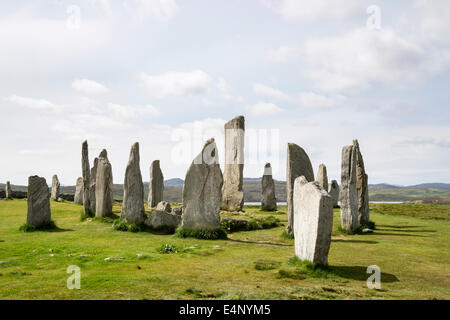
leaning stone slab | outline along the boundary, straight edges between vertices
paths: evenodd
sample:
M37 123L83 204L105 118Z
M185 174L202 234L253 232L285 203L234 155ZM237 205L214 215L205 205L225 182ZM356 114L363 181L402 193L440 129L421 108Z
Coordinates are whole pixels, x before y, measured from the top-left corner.
M341 210L341 226L343 230L354 231L358 228L358 196L356 182L357 184L356 167L356 149L352 146L344 146L342 150L341 184L340 196Z
M57 201L60 195L60 183L57 175L53 175L52 180L51 198L53 200Z
M156 207L159 202L163 201L164 185L164 179L163 174L160 167L160 160L156 160L151 163L150 169L150 179L149 183L148 206L151 208Z
M77 204L83 204L83 178L81 177L77 178L76 187L74 198L74 202Z
M156 210L152 210L145 221L146 225L154 229L171 228L176 229L181 223L181 216L173 214L168 213L168 212Z
M214 139L210 139L205 144L200 154L193 161L187 172L183 189L183 204L182 227L191 230L215 230L220 228L220 208L222 197L223 176L220 168L217 147Z
M328 255L330 247L333 222L333 211L332 198L328 193L317 181L309 182L303 176L296 179L294 185L294 226L295 248L295 255L302 260L306 260L321 265L328 265Z
M41 177L35 176L30 176L28 180L28 188L27 211L27 223L32 225L37 228L44 226L50 223L51 219L50 202L50 192L46 182L46 179Z
M353 147L355 148L356 156L356 171L357 181L358 205L358 219L360 225L364 225L368 223L370 219L369 204L368 181L368 175L366 174L365 167L358 140L353 140Z
M287 154L287 171L286 169L287 180L286 184L287 210L288 224L285 231L289 234L293 234L294 230L294 217L293 210L294 206L293 199L293 195L294 183L295 179L301 176L304 176L308 182L314 181L314 174L310 159L304 150L304 149L293 143L288 143Z
M224 167L222 197L223 197L222 204L228 211L241 211L244 203L243 182L244 154L245 128L245 119L243 116L239 116L225 124L225 163Z
M262 178L262 184L261 205L261 209L269 211L277 211L277 203L275 193L275 185L274 181L272 177L272 169L270 163L266 163L264 170L264 174Z
M338 207L339 203L339 198L340 188L337 181L336 180L332 180L330 186L329 184L329 188L328 192L332 198L333 202L333 207Z
M328 182L327 169L325 165L324 164L320 164L319 167L316 181L318 181L321 186L327 191L328 191Z
M160 201L156 207L156 210L161 211L168 212L169 214L172 210L170 203L165 201Z
M107 217L112 215L112 211L114 199L113 194L113 181L112 168L111 164L108 159L106 150L103 150L100 155L96 164L95 177L96 181L95 186L95 194L96 206L95 211L96 217Z
M13 198L12 191L10 183L10 181L7 181L5 187L5 198L7 199L11 199Z
M128 223L134 223L138 224L143 223L145 219L144 196L144 187L140 167L139 143L136 142L132 145L128 163L126 169L123 190L124 190L123 197L123 203L121 215L121 220L122 220Z

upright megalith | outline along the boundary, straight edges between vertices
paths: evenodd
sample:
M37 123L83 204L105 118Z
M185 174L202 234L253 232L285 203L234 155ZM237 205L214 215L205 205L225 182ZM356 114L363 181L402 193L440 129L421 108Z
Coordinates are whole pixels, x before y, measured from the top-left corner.
M286 173L287 179L286 184L287 210L288 224L285 231L289 234L293 234L294 230L294 218L293 209L294 203L293 195L294 183L295 179L301 176L304 176L308 182L314 181L314 174L311 162L307 154L304 149L297 145L293 143L288 143L287 154L287 166Z
M79 177L76 182L76 187L74 197L74 203L79 204L83 204L83 178L81 177Z
M333 222L333 209L332 198L328 193L317 181L307 182L304 176L296 178L294 185L294 227L295 249L295 255L302 260L306 260L321 265L328 265L328 254L330 247Z
M225 124L225 162L223 179L222 202L223 207L230 211L241 211L244 203L243 182L244 154L245 126L245 119L243 116L239 116Z
M95 177L96 182L95 185L95 194L96 204L95 211L96 217L107 217L112 215L112 211L114 199L113 194L113 182L112 167L108 159L106 150L103 150L100 154L96 164Z
M150 169L150 177L149 186L148 203L148 207L153 208L157 206L159 202L163 201L164 183L164 178L160 166L160 160L156 160L151 163Z
M129 160L126 169L123 190L123 203L121 215L121 220L122 220L128 223L134 223L138 224L143 223L145 219L144 198L144 187L140 167L139 143L136 142L132 145Z
M90 196L89 190L90 182L90 169L88 153L88 145L87 141L84 141L82 145L82 166L83 188L83 202L84 214L87 215L91 215Z
M272 175L272 169L270 163L266 163L264 170L264 174L262 178L262 183L261 206L261 210L273 211L277 210L277 203L275 193L275 184Z
M59 197L60 193L60 184L57 174L53 175L52 180L51 198L53 200L57 201Z
M96 210L96 178L98 163L99 159L95 157L93 166L90 171L89 195L90 199L89 200L90 208L90 212L95 214Z
M220 207L222 198L223 176L220 168L217 147L214 139L210 139L205 144L200 154L194 159L187 172L183 189L183 204L182 227L189 230L215 230L220 228Z
M12 191L10 183L10 181L7 181L5 185L5 198L8 199L12 199Z
M353 147L355 148L356 156L356 171L357 181L358 205L358 220L360 225L365 225L369 222L370 218L369 203L368 180L368 175L366 174L365 167L358 140L353 140Z
M341 228L348 231L355 231L358 227L358 201L356 167L356 149L352 146L344 146L342 150L341 184L340 196L341 210Z
M51 220L50 201L50 192L45 178L36 176L30 176L28 180L27 203L27 223L37 228L44 226L49 224Z
M328 192L332 198L333 202L333 207L338 207L339 202L339 198L340 188L338 183L336 180L332 180L329 186L329 188Z
M319 167L316 180L328 193L328 182L327 169L325 165L324 164L320 164Z

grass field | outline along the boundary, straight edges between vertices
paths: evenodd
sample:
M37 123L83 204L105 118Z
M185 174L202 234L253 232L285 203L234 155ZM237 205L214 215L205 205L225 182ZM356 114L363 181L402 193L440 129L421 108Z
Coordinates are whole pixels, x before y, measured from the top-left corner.
M339 211L335 210L334 229L329 257L330 269L325 272L303 273L288 260L294 255L294 241L280 237L285 226L269 229L228 234L228 239L212 241L176 238L172 235L114 231L108 223L97 221L80 221L81 206L66 202L62 203L52 202L52 218L60 229L56 231L20 232L19 227L26 221L26 200L0 200L0 299L450 299L450 206L442 206L401 204L384 207L379 205L372 207L371 220L375 221L377 228L373 234L345 235L338 233ZM366 285L366 268L371 265L378 265L382 272L382 290L369 290ZM66 288L67 269L71 264L81 267L81 290L70 290ZM285 206L277 213L262 212L256 207L245 207L246 214L232 217L245 218L273 215L286 223ZM164 244L176 246L178 253L163 254L157 250ZM119 261L115 260L105 261L106 258L124 258ZM114 210L119 215L120 207L115 205Z

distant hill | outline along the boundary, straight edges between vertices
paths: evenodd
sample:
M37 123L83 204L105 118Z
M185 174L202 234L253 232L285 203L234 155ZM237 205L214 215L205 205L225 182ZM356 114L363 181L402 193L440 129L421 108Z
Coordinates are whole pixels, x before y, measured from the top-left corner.
M415 185L411 186L406 187L408 188L413 189L430 189L445 190L450 191L450 184L440 183L424 183L422 184Z
M174 178L166 180L164 182L165 187L166 186L183 186L184 184L184 180L179 178Z

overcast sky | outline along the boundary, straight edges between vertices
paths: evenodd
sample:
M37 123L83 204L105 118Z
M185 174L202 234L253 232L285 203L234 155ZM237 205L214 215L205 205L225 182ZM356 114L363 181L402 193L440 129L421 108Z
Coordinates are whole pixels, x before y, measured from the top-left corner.
M220 155L223 159L223 124L238 115L245 115L247 132L245 177L261 177L266 161L272 162L275 179L285 179L286 143L293 142L304 148L309 155L316 172L320 163L327 164L330 179L339 179L342 146L351 144L353 139L359 139L370 183L415 184L425 182L450 182L450 1L280 0L117 0L29 0L0 2L0 123L1 133L0 182L10 181L14 184L26 184L29 175L44 175L51 184L51 176L57 173L63 185L73 185L81 173L81 142L88 139L91 164L102 148L108 149L115 183L122 183L131 145L137 140L140 144L142 174L147 182L151 160L160 159L165 178L184 177L189 164L208 138L216 137Z

